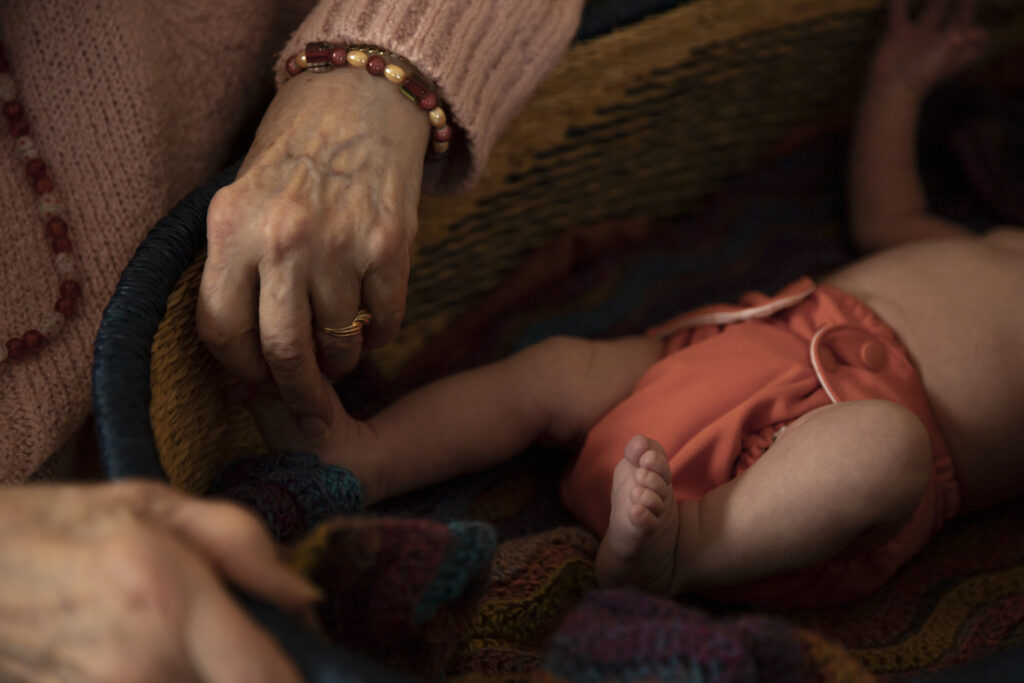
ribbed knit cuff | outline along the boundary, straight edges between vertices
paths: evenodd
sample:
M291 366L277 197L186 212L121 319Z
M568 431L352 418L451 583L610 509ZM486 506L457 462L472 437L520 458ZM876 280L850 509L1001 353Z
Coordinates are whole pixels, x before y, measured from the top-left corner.
M582 0L321 0L286 44L274 69L279 86L286 77L284 62L311 41L378 45L405 57L436 84L450 108L454 123L465 132L467 147L460 153L454 149L423 177L426 191L448 191L470 186L483 171L494 142L570 44L581 16Z

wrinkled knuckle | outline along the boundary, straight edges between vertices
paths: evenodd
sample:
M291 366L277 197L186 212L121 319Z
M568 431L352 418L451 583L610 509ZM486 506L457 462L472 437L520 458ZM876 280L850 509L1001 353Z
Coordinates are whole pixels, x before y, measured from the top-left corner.
M237 223L236 219L242 206L238 192L230 185L222 188L216 192L210 202L207 213L207 221L208 233L211 239L224 234L232 232Z
M342 225L331 231L326 238L325 249L330 258L336 258L349 252L356 243L355 232L348 226Z
M217 317L213 315L197 315L196 322L196 331L201 341L208 347L215 349L222 349L228 347L236 339L238 335L223 325Z
M372 237L369 244L369 252L371 260L376 263L388 262L401 255L405 248L405 241L400 228L382 227Z
M268 363L279 370L290 371L298 370L303 363L306 344L298 338L292 335L266 333L261 336L261 344L264 356Z
M268 234L266 255L272 262L280 262L285 260L308 243L311 237L311 233L306 220L300 217L292 217L275 224Z
M284 198L277 198L269 204L262 214L269 258L282 259L308 243L313 235L313 218L311 212L303 203Z

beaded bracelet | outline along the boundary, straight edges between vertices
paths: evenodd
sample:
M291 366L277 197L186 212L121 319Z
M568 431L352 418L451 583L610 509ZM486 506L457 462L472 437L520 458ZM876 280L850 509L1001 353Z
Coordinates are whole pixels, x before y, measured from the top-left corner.
M294 76L305 70L325 71L344 66L363 67L373 76L384 76L389 82L399 85L399 91L426 112L432 128L432 151L436 156L447 153L452 135L452 129L447 123L447 117L441 100L425 81L414 72L408 61L393 53L378 47L370 46L343 46L320 42L312 42L307 44L305 49L287 60L285 66L289 75ZM408 67L410 74L394 61L403 61ZM385 57L395 60L389 63Z

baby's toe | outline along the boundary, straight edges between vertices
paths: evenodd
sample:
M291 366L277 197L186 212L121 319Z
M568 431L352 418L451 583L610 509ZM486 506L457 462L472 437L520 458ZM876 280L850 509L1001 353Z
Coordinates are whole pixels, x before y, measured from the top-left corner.
M624 456L626 460L635 466L637 466L643 453L650 449L648 438L642 434L636 434L628 441L624 450Z
M656 515L660 514L664 511L665 497L657 492L643 486L634 486L630 493L630 499L633 504L642 505Z
M628 516L629 520L633 525L642 529L656 523L656 516L645 506L638 504L632 504L628 512Z
M633 479L635 483L652 491L663 498L667 497L671 490L671 485L663 476L655 471L642 466L635 471Z
M667 482L670 482L672 478L671 471L668 460L660 446L656 449L652 448L657 443L652 441L652 447L644 452L639 458L638 463L642 466L656 473Z

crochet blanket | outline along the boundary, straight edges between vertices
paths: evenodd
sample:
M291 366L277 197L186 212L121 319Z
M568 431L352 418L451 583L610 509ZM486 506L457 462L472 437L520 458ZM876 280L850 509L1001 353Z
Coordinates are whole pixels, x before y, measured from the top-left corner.
M865 681L941 670L1024 646L1024 500L951 522L925 550L870 599L840 608L765 614L694 600L671 601L625 590L597 590L592 567L597 539L575 524L558 502L557 480L569 453L537 447L496 470L450 482L362 512L358 484L342 469L322 466L308 455L290 454L237 461L215 482L214 491L258 508L281 541L288 542L294 565L327 589L318 614L326 635L399 670L454 680L680 680ZM422 381L492 359L556 332L600 336L636 331L702 302L731 299L748 288L775 289L801 274L818 275L854 256L842 233L845 135L842 126L801 132L756 172L734 182L694 216L670 221L621 220L569 231L534 255L529 263L412 360L401 382L383 381L369 362L338 390L352 412L371 411ZM938 93L924 113L926 183L942 211L979 228L999 222L1024 222L1020 188L1024 113L1021 85L989 73L987 81Z

